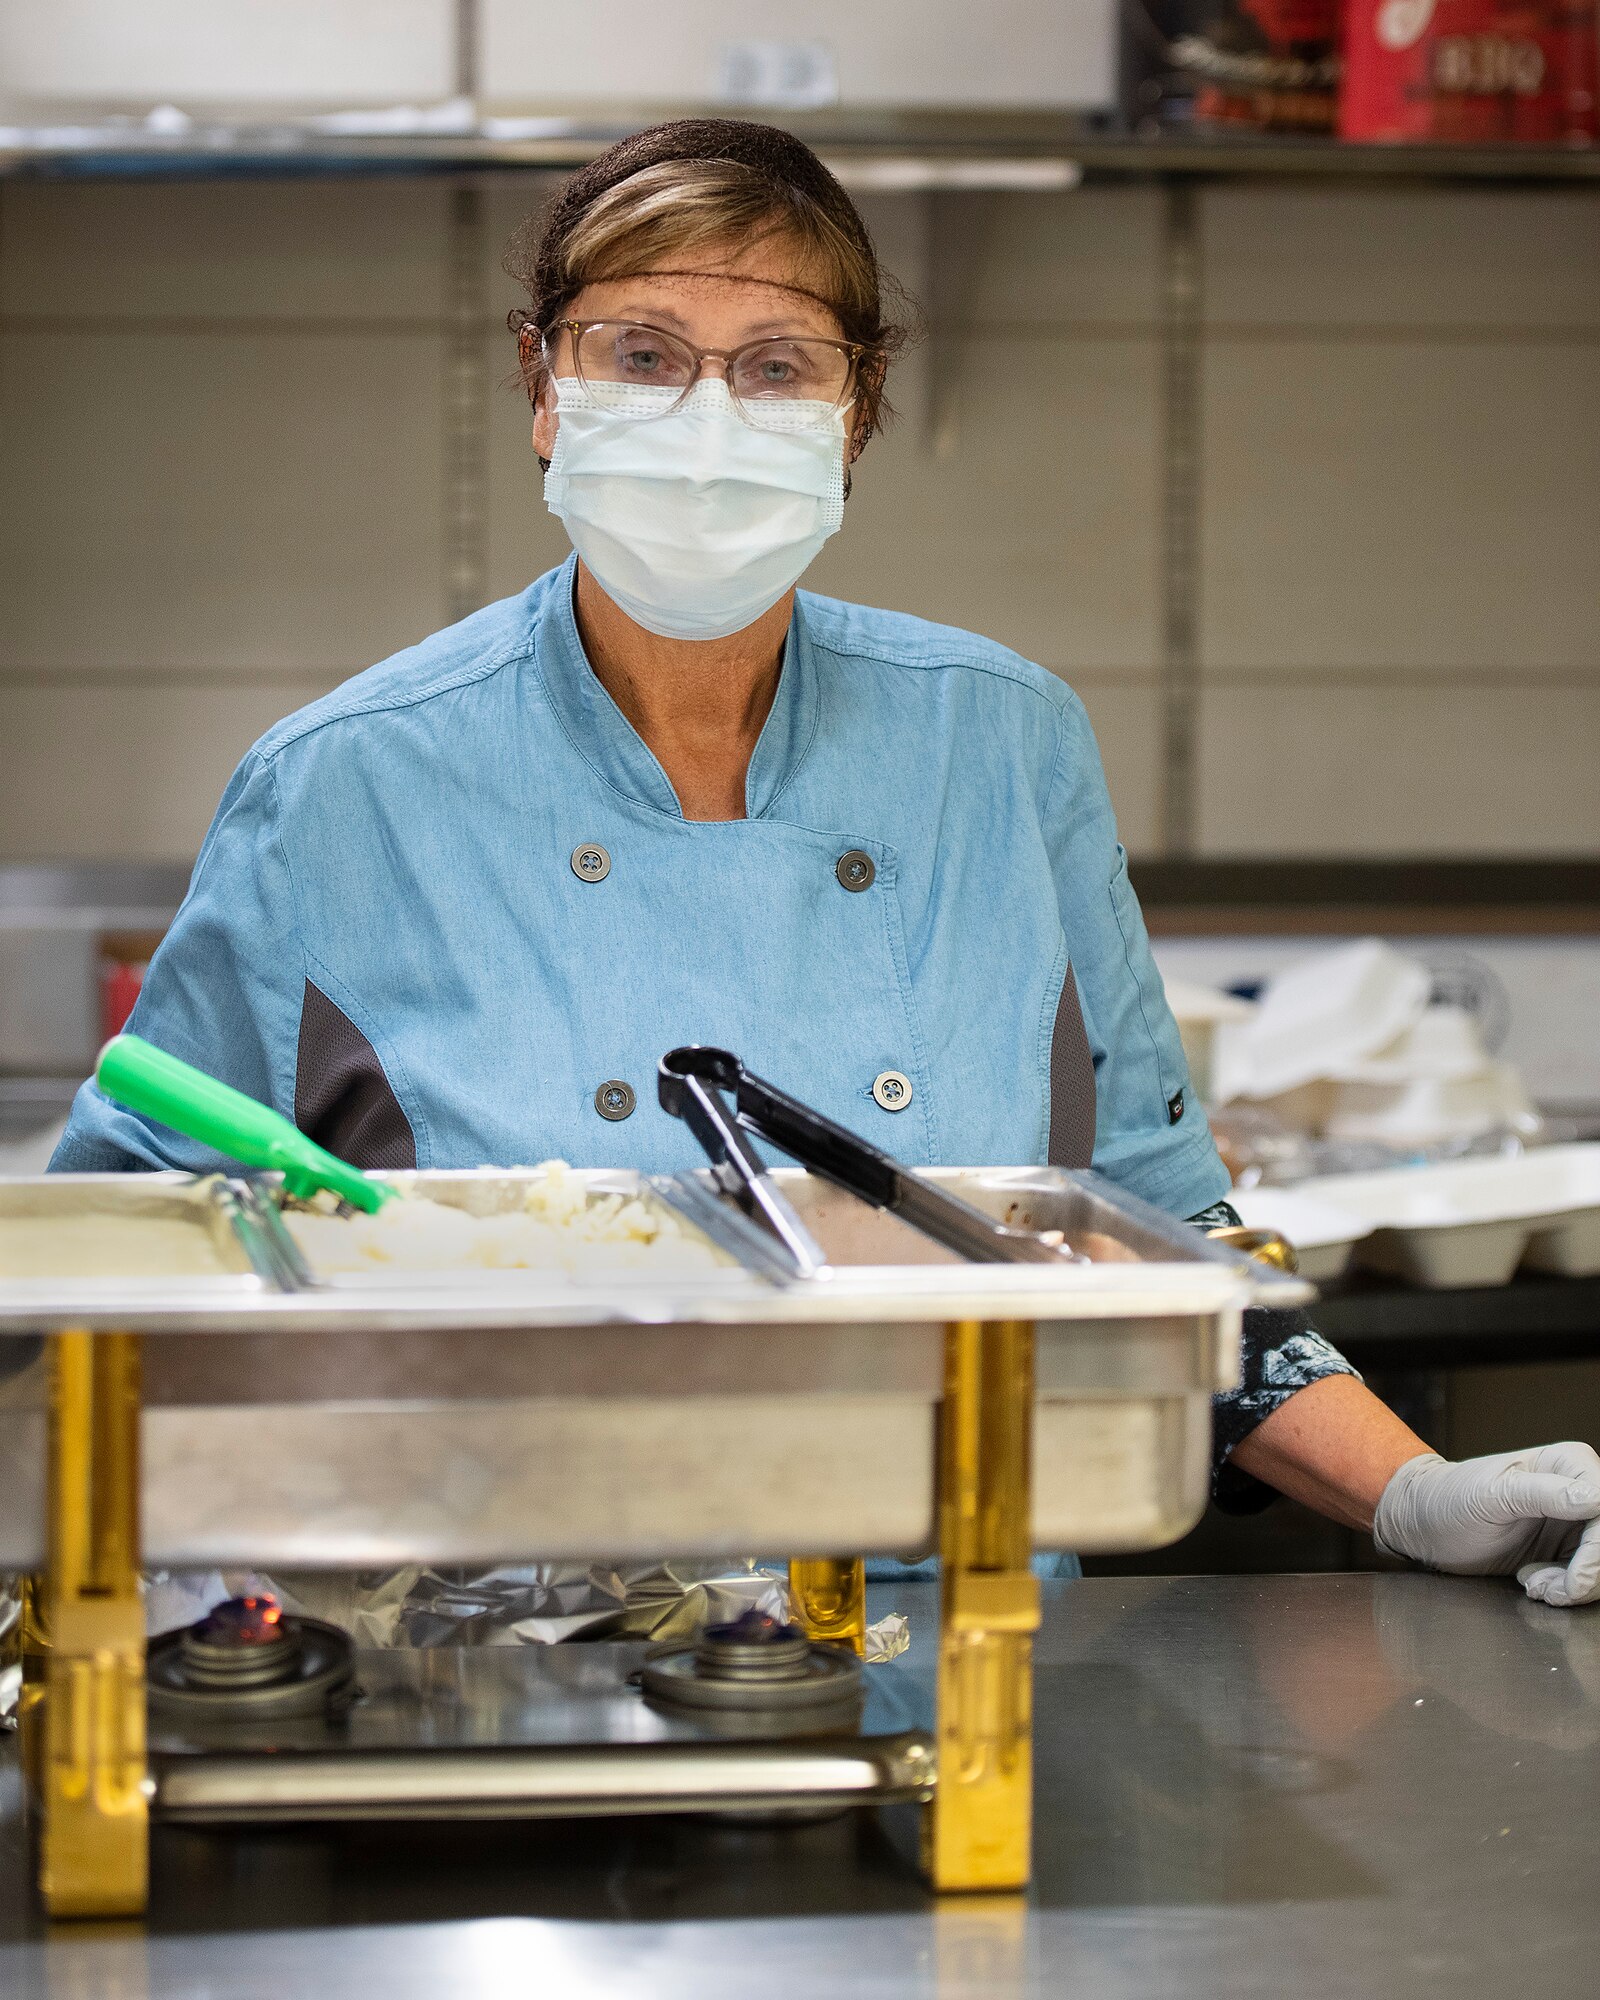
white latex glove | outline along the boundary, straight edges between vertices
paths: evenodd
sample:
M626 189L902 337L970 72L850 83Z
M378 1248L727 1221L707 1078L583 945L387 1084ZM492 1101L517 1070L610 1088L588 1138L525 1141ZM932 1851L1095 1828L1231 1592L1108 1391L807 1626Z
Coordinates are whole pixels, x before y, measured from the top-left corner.
M1477 1575L1516 1573L1529 1596L1551 1606L1568 1607L1600 1600L1600 1454L1586 1443L1566 1442L1452 1463L1430 1452L1402 1463L1384 1490L1375 1513L1372 1538L1381 1550L1440 1570Z

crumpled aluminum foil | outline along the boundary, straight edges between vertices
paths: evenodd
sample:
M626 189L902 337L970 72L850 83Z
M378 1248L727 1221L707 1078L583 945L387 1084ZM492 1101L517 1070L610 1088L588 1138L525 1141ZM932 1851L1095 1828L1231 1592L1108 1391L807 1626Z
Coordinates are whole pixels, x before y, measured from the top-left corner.
M891 1612L867 1627L864 1636L863 1663L869 1666L883 1663L898 1657L909 1649L910 1642L909 1621L905 1613Z
M441 1570L416 1565L385 1572L249 1572L155 1573L147 1581L148 1628L151 1635L195 1622L226 1596L270 1592L289 1612L326 1619L348 1631L359 1648L537 1644L608 1640L680 1641L708 1624L732 1619L753 1606L783 1619L789 1614L786 1577L751 1563L669 1561L653 1563L550 1563Z
M21 1615L20 1579L0 1573L0 1727L15 1727L13 1717L21 1691L22 1665L19 1650Z

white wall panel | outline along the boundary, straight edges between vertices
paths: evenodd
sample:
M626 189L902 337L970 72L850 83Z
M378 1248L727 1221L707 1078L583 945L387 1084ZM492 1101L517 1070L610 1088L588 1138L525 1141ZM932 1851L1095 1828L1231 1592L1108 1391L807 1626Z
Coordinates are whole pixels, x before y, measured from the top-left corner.
M0 508L8 527L0 542L0 667L18 672L195 669L250 675L293 667L352 673L443 623L441 492L443 387L438 337L111 331L77 334L7 333L0 351Z
M447 196L438 183L391 180L314 182L19 181L5 185L0 253L0 313L94 322L182 318L238 325L247 321L366 320L378 331L385 320L437 319L442 303Z
M443 97L454 88L454 14L452 0L0 0L0 101L83 100L111 104L155 105L163 102L361 104Z
M490 101L536 104L596 103L610 97L644 105L725 102L734 75L768 73L776 88L782 64L739 57L754 44L816 51L793 66L795 79L836 77L838 101L846 105L1109 105L1115 97L1115 0L994 0L979 10L956 0L810 0L798 6L787 0L616 0L604 6L575 5L572 0L483 0L483 89Z
M1312 675L1329 668L1479 669L1508 673L1600 669L1600 344L1520 342L1509 336L1493 342L1213 340L1205 359L1203 652L1208 670L1288 667Z
M1017 196L1001 193L958 193L938 196L935 256L939 283L938 312L974 326L1077 326L1087 322L1153 327L1160 315L1159 272L1162 202L1157 190L1141 187L1110 187Z
M114 687L0 685L0 852L7 860L190 858L198 848L230 773L260 733L335 684L331 675L326 686L307 681L225 680L213 686Z
M1443 681L1436 685L1209 687L1201 710L1200 844L1207 853L1233 855L1460 855L1594 853L1600 844L1600 683L1557 687L1459 686Z
M1376 329L1391 334L1420 329L1600 328L1600 200L1589 186L1537 191L1390 187L1316 188L1225 186L1209 189L1204 198L1205 300L1207 322Z

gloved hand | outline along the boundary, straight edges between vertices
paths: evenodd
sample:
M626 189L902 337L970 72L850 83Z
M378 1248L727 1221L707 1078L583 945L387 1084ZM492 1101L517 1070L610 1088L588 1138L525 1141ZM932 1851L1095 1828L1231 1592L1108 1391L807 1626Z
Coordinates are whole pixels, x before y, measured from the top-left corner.
M1429 1452L1405 1461L1393 1475L1378 1502L1372 1536L1379 1549L1442 1571L1479 1575L1516 1573L1529 1596L1552 1606L1567 1607L1600 1600L1600 1454L1586 1443L1567 1442L1451 1463Z

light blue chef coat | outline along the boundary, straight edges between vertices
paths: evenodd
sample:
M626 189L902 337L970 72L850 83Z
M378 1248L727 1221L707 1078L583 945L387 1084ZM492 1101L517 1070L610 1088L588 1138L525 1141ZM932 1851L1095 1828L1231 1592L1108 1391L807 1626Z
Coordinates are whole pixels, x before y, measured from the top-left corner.
M200 854L186 901L152 965L130 1027L164 1048L271 1104L366 1163L444 1168L545 1159L668 1170L704 1163L692 1135L656 1102L657 1059L689 1041L730 1047L753 1069L912 1165L1039 1162L1048 1157L1052 1037L1071 959L1097 1081L1096 1167L1167 1210L1189 1216L1226 1194L1229 1183L1197 1106L1119 845L1096 744L1080 700L1053 675L969 633L800 592L773 707L751 760L742 821L686 822L664 771L589 669L574 620L574 562L365 673L269 730L235 772ZM80 1091L54 1168L210 1167L214 1155L112 1105L91 1083ZM871 857L871 886L847 889L835 869L850 849ZM620 1082L637 1100L625 1118L602 1117L596 1090ZM587 880L572 863L581 846L603 848L609 869ZM873 1093L887 1071L911 1082L890 1110Z

